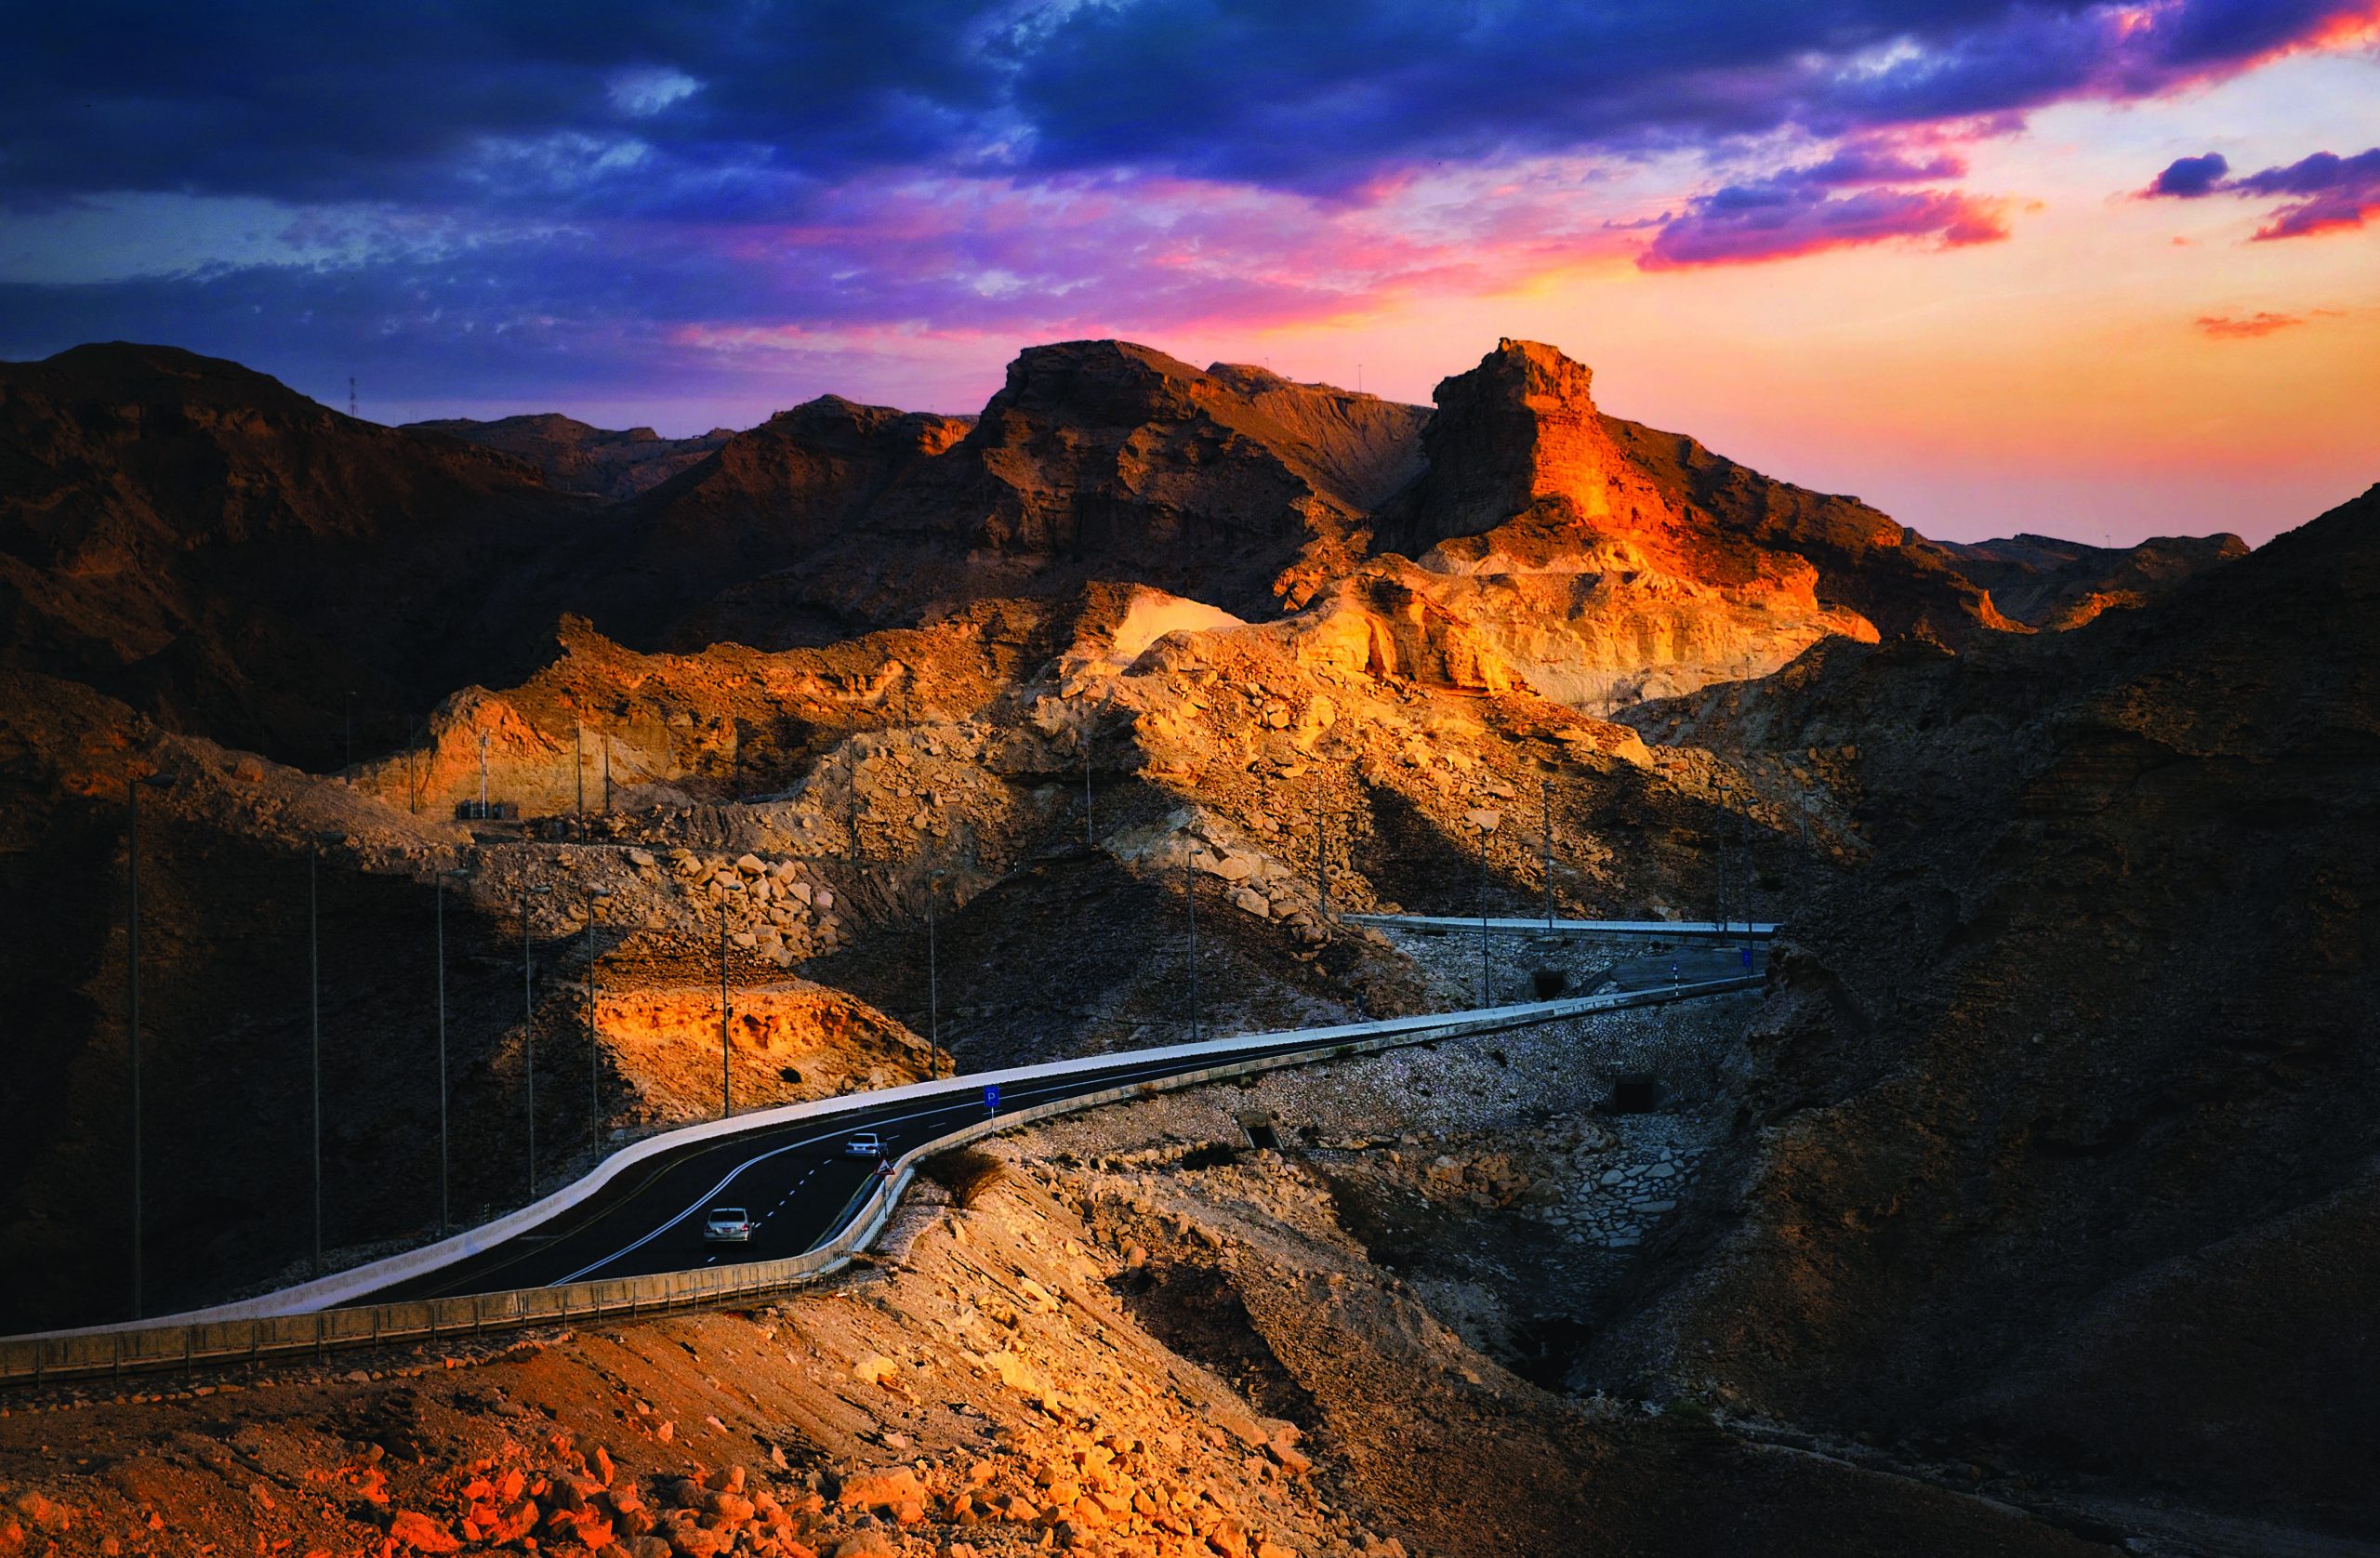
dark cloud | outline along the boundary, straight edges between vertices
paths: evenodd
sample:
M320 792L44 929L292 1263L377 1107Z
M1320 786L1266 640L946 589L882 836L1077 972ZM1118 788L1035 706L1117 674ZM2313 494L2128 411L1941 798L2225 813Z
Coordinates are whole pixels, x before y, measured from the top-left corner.
M603 0L571 7L443 0L330 7L277 0L218 8L100 1L17 11L0 71L0 196L19 203L89 191L170 190L318 201L379 200L456 202L542 195L566 208L580 185L567 175L572 148L643 144L658 158L647 184L681 173L700 186L963 156L975 127L998 108L1001 83L982 54L977 7L950 0L879 0L854 7L679 0L667 7ZM694 89L649 112L633 86L656 72L678 73Z
M117 193L272 202L302 263L258 263L270 243L232 243L188 274L151 275L184 252L99 222L89 274L147 280L0 288L0 354L38 354L91 336L144 337L318 364L331 382L375 360L405 383L643 374L703 359L688 341L721 323L783 330L892 325L1014 332L1311 317L1398 285L1455 285L1505 247L1563 247L1559 219L1464 244L1384 231L1333 237L1332 216L1383 210L1398 180L1439 167L1541 154L1703 153L1722 167L1775 143L1817 148L1782 171L1736 179L1663 218L1639 261L1650 268L1739 262L1896 239L1955 246L2005 233L1993 202L1922 185L1961 178L1958 139L2012 129L2031 107L2073 97L2124 98L2234 71L2368 9L2369 0L1594 0L1554 6L1399 0L870 0L866 6L773 1L261 0L223 7L82 0L14 9L0 65L0 217L42 221ZM2360 196L2344 187L2283 191L2272 237L2336 224Z
M1792 128L1824 136L2026 109L2061 97L2144 93L2248 62L2358 11L2360 0L2172 0L2150 8L2070 0L1830 0L1787 7L1758 0L1608 0L1588 5L1484 7L1398 0L1130 0L1117 4L1019 6L1014 0L874 0L866 6L797 5L790 0L591 0L566 8L503 0L180 7L99 1L18 10L0 74L0 197L20 204L93 191L178 190L319 201L542 201L563 212L603 204L626 165L648 203L771 211L814 181L879 167L1159 170L1342 194L1390 170L1448 158L1686 144Z
M2359 229L2380 211L2380 147L2347 158L2326 152L2315 153L2293 165L2267 169L2236 180L2231 187L2241 195L2293 197L2273 211L2268 221L2254 236L2260 241L2306 236L2328 231Z
M2235 178L2228 177L2228 164L2218 152L2180 159L2170 165L2143 193L2149 196L2197 198L2219 192L2247 198L2281 198L2254 237L2258 242L2308 236L2326 231L2360 229L2380 212L2380 147L2347 158L2329 152L2316 152L2297 162Z
M2228 160L2219 152L2209 152L2202 155L2179 158L2169 165L2143 193L2151 198L2162 197L2195 199L2215 192L2228 171Z
M1928 242L1945 248L1997 241L2009 235L1998 204L1955 191L1872 189L1840 197L1811 182L1787 178L1761 183L1728 186L1695 200L1686 211L1667 220L1636 260L1641 269L1657 270L1759 262L1897 240Z
M1967 170L1964 159L1953 152L1940 151L1909 152L1891 145L1871 141L1849 142L1821 162L1788 170L1787 177L1803 184L1838 186L1892 184L1939 181L1963 178Z

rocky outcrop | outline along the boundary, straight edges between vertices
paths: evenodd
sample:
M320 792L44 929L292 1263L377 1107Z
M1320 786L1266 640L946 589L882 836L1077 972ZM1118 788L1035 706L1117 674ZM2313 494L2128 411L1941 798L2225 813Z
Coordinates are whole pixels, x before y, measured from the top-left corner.
M1385 636L1449 644L1453 662L1479 667L1482 684L1522 684L1568 705L1599 712L1719 680L1767 673L1830 634L1873 640L1878 627L1846 601L1843 583L1774 528L1758 532L1712 513L1646 457L1633 428L1603 416L1592 401L1588 369L1541 344L1505 340L1474 370L1440 383L1437 412L1422 433L1427 468L1382 522L1382 544L1409 553L1417 567L1381 558L1341 586L1333 606L1392 626ZM1403 658L1418 666L1446 656L1412 645Z
M1420 417L1411 408L1226 365L1204 372L1145 347L1104 340L1033 348L1021 354L967 439L890 491L870 515L864 557L856 545L842 548L830 565L875 583L886 554L930 560L934 584L958 600L1000 591L1060 589L1091 578L1121 574L1247 614L1272 612L1277 598L1301 605L1319 577L1351 563L1368 532L1368 508L1404 473Z
M2380 793L2380 488L2141 610L1960 653L1915 641L1824 655L1802 683L1746 711L1765 748L1796 759L1857 728L1856 781L1878 851L1873 870L1812 904L1776 959L1767 1010L1751 1035L1756 1076L1727 1180L1733 1205L1630 1322L1604 1332L1591 1372L1610 1388L1656 1377L1760 1412L1921 1438L1945 1433L2254 1506L2293 1509L2368 1531L2375 1507L2333 1447L2380 1406L2380 1382L2351 1342L2375 1242L2368 1128L2380 1081L2362 1014L2380 1005L2380 859L2370 840Z
M0 364L0 661L84 680L173 724L317 766L338 762L350 701L361 711L367 747L398 738L420 712L455 685L522 673L549 625L486 610L512 573L570 535L588 507L552 490L529 465L496 452L375 426L337 414L240 365L172 349L118 344L78 348L39 363Z
M455 418L403 424L401 430L448 435L469 442L516 456L537 468L554 489L615 502L632 497L685 470L731 441L734 430L721 428L691 438L667 439L646 427L617 430L600 429L559 414L546 413L483 420Z
M2247 555L2248 548L2239 536L2155 537L2130 548L2095 547L2054 537L2021 533L2016 536L1974 544L1926 542L1924 546L1942 555L1951 567L1990 593L1994 605L2017 622L2035 627L2064 629L2084 625L2108 609L2136 609L2168 593L2194 575Z
M1409 514L1389 537L1416 556L1448 538L1478 535L1525 517L1612 544L1663 545L1675 516L1606 435L1591 394L1591 371L1549 346L1506 338L1474 369L1441 381L1435 393L1437 410L1422 432L1426 467L1411 495Z
M86 679L180 727L327 764L399 742L456 685L525 672L568 613L640 649L796 648L932 619L985 599L1063 596L1096 579L1138 580L1251 620L1314 609L1359 616L1368 636L1404 640L1403 667L1449 664L1451 685L1522 686L1594 711L1774 669L1822 637L1928 632L1950 643L2023 625L1994 609L1991 588L2019 600L2025 624L2069 625L2107 605L2148 601L2230 548L2180 543L2056 562L2010 543L1963 550L1928 544L1865 506L1767 480L1683 439L1604 416L1593 402L1589 370L1549 347L1513 340L1440 386L1435 413L1229 363L1201 369L1130 342L1080 341L1027 349L979 418L912 414L822 396L740 434L672 442L546 416L388 430L343 417L237 366L155 348L86 348L0 373L0 457L10 479L0 503L0 653L28 667ZM638 495L606 507L562 490Z
M766 649L836 641L866 627L872 610L892 619L911 621L917 601L912 593L890 613L866 587L816 588L817 560L840 542L861 539L871 506L909 471L951 449L968 431L969 420L869 406L826 395L788 410L730 440L712 456L608 516L538 584L537 598L588 617L613 636L641 645L693 648L727 640ZM879 571L893 561L879 553L873 561Z

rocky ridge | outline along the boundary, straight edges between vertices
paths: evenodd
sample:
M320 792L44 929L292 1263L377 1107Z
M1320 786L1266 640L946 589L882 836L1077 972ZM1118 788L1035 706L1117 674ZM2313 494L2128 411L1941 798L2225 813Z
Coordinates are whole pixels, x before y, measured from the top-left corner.
M449 418L402 424L401 431L442 434L519 456L537 468L556 490L613 501L633 497L700 462L733 438L734 429L718 429L692 438L664 439L649 427L619 430L599 429L562 415L549 413L488 419Z

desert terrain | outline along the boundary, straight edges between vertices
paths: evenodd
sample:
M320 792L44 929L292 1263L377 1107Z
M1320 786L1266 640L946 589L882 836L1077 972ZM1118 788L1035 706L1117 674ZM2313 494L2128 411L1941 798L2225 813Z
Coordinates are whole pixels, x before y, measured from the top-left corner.
M340 415L240 365L166 348L96 345L0 368L0 986L13 1022L0 1168L0 1332L127 1319L131 890L138 868L145 1314L227 1303L311 1274L313 1100L320 1099L324 1263L350 1267L439 1237L442 1116L452 1221L483 1222L660 1131L743 1110L1170 1043L1643 985L1699 951L1640 941L1417 934L1375 915L1774 922L1756 990L1290 1068L1046 1121L932 1160L871 1254L766 1302L461 1342L0 1391L0 1552L998 1554L1039 1549L1203 1557L2380 1551L2371 1014L2380 1007L2380 487L2252 550L2227 535L2099 548L2032 534L1953 545L1597 408L1589 369L1549 344L1502 339L1419 406L1107 339L1027 347L973 417L815 399L746 429L676 441L540 415L388 428ZM1620 1076L1657 1079L1656 1108L1617 1107Z

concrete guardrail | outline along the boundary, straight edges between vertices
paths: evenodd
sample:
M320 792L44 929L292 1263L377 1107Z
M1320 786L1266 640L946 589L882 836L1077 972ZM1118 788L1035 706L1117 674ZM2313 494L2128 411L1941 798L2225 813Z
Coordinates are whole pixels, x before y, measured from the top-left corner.
M239 1303L143 1322L0 1339L0 1384L63 1381L278 1358L324 1356L332 1351L457 1340L536 1326L589 1323L734 1302L794 1287L840 1269L875 1242L925 1158L1060 1116L1236 1076L1401 1047L1477 1036L1601 1012L1754 989L1762 981L1746 978L1305 1030L1315 1042L1293 1050L1234 1059L1233 1051L1275 1047L1295 1035L1266 1034L1078 1059L787 1106L672 1131L623 1149L585 1178L525 1208L444 1242ZM681 1145L849 1110L862 1097L871 1105L913 1097L961 1096L989 1084L1042 1079L1174 1056L1214 1056L1216 1063L1001 1113L929 1141L900 1155L828 1239L803 1254L781 1260L475 1295L340 1307L336 1293L363 1294L480 1252L584 1200L628 1166Z
M1772 938L1780 927L1775 922L1636 920L1583 920L1508 916L1487 918L1485 925L1491 934L1586 939L1604 938L1640 940L1732 942L1748 936L1758 941ZM1477 934L1484 922L1480 917L1364 913L1348 912L1338 917L1346 922L1382 929L1436 934Z

